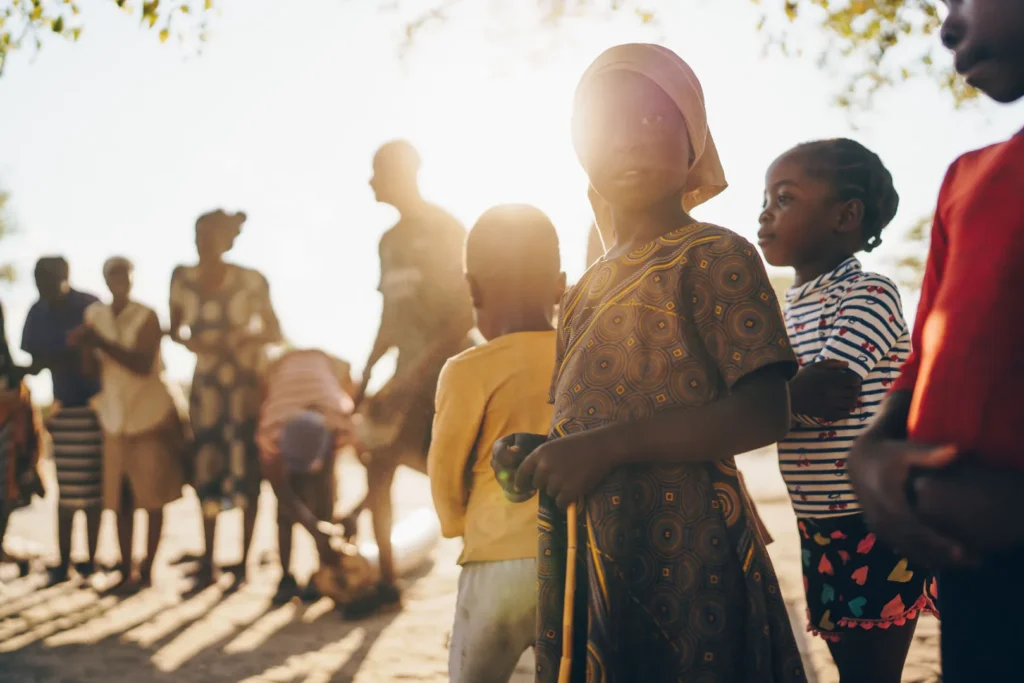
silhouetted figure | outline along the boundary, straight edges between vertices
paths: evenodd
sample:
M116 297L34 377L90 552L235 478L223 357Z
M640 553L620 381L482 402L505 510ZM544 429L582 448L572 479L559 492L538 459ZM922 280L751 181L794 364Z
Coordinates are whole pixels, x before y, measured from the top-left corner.
M197 355L197 363L191 388L190 415L195 447L194 484L202 505L206 542L205 555L198 578L200 583L212 581L214 538L218 513L237 506L243 509L243 553L241 563L229 569L243 581L246 575L245 566L255 524L261 477L255 434L261 399L259 372L266 345L281 340L279 323L271 304L268 281L259 271L225 262L224 256L232 247L246 218L245 213L229 214L219 210L202 216L196 222L197 265L177 267L172 276L170 296L171 337Z
M163 507L180 498L186 482L184 468L185 433L178 404L164 380L160 346L163 334L157 315L152 309L132 299L133 264L123 257L112 257L104 263L103 274L112 297L111 304L96 302L86 310L84 325L71 335L78 344L93 349L100 368L102 387L94 405L104 430L104 507L117 513L121 556L119 590L132 590L150 585L153 565L163 531ZM140 565L138 580L133 576L132 549L135 509L146 510L148 520L147 553Z
M82 511L86 514L89 560L77 568L80 574L87 577L95 571L95 554L102 512L102 430L97 416L90 404L100 387L90 363L91 354L69 343L68 335L82 324L85 310L98 300L95 296L72 289L69 283L69 265L63 257L43 257L36 264L35 277L40 299L29 310L22 336L22 349L33 356L33 370L49 369L52 377L54 402L46 425L53 442L53 455L56 467L59 493L58 514L58 543L60 551L60 564L50 570L50 583L67 581L70 562L73 522L76 511Z
M374 366L391 348L398 348L398 360L394 377L374 399L380 418L365 439L372 454L369 464L368 503L372 511L375 537L379 548L381 574L380 603L394 603L400 599L394 584L393 562L390 534L393 520L390 490L395 470L401 463L425 473L434 409L434 397L439 371L449 357L471 345L467 335L473 326L472 306L463 271L464 227L449 213L422 198L418 185L419 155L409 143L397 140L383 145L374 157L372 184L377 200L397 208L401 218L380 240L380 291L383 298L382 318L374 346L365 368L357 401L363 397Z
M0 561L17 561L22 575L28 572L27 560L6 555L3 550L2 544L10 514L15 510L28 505L33 495L43 496L44 492L37 470L40 443L38 413L33 407L30 394L23 378L31 369L18 366L12 358L6 336L2 306L0 306Z

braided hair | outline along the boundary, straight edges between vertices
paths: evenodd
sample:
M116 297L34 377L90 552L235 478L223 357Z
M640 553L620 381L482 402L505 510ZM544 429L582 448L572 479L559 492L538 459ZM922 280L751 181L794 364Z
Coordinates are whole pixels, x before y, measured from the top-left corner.
M863 249L869 253L881 244L881 231L894 219L899 203L899 196L894 187L892 176L877 154L856 141L844 138L837 138L807 142L795 147L792 152L804 161L806 173L823 178L832 184L841 202L858 199L863 203L862 235Z

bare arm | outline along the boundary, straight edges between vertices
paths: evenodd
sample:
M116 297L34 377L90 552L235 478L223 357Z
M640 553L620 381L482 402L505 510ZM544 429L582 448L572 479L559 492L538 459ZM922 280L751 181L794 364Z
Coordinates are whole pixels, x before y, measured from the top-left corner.
M282 457L262 462L263 474L271 484L279 505L292 514L293 519L297 521L315 540L322 563L334 563L337 559L329 544L329 538L319 527L319 520L303 502L290 485Z
M162 335L158 319L155 313L150 313L139 332L135 349L129 349L122 346L116 342L97 334L92 341L96 348L110 359L134 373L141 376L147 375L151 372L158 353Z
M537 447L521 464L516 475L516 491L529 492L535 489L546 492L562 509L591 492L616 468L629 465L673 465L720 460L776 442L786 435L790 422L787 380L788 363L776 363L752 372L738 380L727 397L704 406L668 409L643 419L617 423L547 441Z
M739 380L727 397L700 407L665 410L643 420L618 423L596 431L602 432L600 439L606 441L615 466L633 464L672 464L720 460L772 444L785 437L790 425L790 413L786 374L782 365L773 365L754 372Z

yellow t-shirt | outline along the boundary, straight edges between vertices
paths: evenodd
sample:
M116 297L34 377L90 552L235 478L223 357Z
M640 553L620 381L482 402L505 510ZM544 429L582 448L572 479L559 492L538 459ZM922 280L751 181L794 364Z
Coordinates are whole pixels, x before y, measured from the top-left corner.
M503 436L521 432L547 434L553 410L548 403L548 393L555 361L555 331L510 334L469 350L449 360L439 377L432 441L428 458L428 469L434 502L445 538L464 537L464 548L458 563L482 562L535 558L537 554L537 498L518 504L507 501L490 465L493 444Z

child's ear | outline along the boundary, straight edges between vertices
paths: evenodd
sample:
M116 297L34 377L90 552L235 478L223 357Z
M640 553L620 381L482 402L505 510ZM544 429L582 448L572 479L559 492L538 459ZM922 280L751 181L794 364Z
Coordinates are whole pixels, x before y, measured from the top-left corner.
M483 308L483 299L481 289L475 277L467 273L466 275L466 279L469 286L471 296L474 308L479 309Z
M862 200L858 199L852 199L844 203L840 206L836 232L845 234L860 233L864 214L864 205Z

